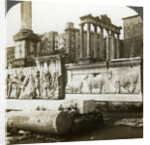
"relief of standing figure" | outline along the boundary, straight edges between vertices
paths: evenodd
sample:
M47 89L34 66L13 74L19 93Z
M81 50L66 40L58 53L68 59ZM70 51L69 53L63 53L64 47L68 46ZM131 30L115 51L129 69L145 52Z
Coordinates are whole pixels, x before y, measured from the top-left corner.
M36 94L36 98L40 98L41 93L40 90L40 73L41 72L37 71L35 77L35 88Z
M35 99L36 98L35 85L35 80L32 74L28 75L30 76L27 76L23 84L24 86L24 90L23 88L24 91L20 97L22 99Z
M17 99L19 97L20 93L20 86L19 88L20 85L18 77L18 75L19 74L15 73L10 83L9 87L9 91L8 98L12 98Z
M47 99L51 97L50 90L50 86L51 82L50 84L51 80L51 77L49 72L47 71L45 71L43 75L42 82L42 98L43 98Z

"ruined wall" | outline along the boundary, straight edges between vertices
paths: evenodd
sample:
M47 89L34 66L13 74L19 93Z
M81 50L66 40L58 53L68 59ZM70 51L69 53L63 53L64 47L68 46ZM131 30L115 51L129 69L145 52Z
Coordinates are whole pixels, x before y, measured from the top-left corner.
M54 31L50 31L52 32L44 33L44 34L40 36L40 42L38 44L38 56L47 56L54 53L55 49L55 47L56 43L55 45L56 38L58 35L58 33Z
M37 49L38 56L47 56L61 52L65 52L66 50L66 35L65 33L59 34L57 33L59 32L52 31L50 32L45 33L42 35L40 35L40 42L38 44L38 51Z
M43 58L39 58L43 60L41 61L40 59L37 63L37 66L35 67L19 68L15 69L11 69L7 70L7 76L6 80L7 86L7 96L5 96L9 99L60 99L64 98L64 84L63 79L64 71L62 68L62 63L63 65L62 58L59 56L52 56L54 57ZM43 61L44 59L44 63Z
M110 62L109 67L104 64L95 64L80 66L75 65L70 67L66 65L67 69L68 77L68 81L66 89L66 93L69 94L137 94L141 93L141 64L140 60L122 60L119 62Z
M140 16L134 16L136 17L131 17L123 19L124 21L124 57L134 57L139 56L143 57L143 24L142 20Z

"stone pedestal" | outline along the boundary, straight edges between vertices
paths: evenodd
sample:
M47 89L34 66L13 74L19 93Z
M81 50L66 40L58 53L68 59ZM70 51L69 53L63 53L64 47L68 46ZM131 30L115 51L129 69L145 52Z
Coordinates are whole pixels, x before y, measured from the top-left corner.
M21 29L20 32L19 32L13 37L15 42L15 58L13 62L12 63L12 67L20 67L35 66L35 57L37 57L37 44L39 40L39 37L35 34L34 34L32 30L26 29Z

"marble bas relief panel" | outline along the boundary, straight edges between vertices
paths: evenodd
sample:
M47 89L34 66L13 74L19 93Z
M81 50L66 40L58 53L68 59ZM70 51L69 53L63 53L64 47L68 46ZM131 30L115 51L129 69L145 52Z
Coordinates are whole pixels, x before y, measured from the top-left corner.
M10 99L49 99L53 98L57 99L60 97L61 91L61 66L59 58L58 60L53 59L53 60L42 63L41 63L36 67L21 68L13 69L7 71L7 76L6 80L7 84L7 98Z
M129 67L123 66L125 67L116 67L107 69L105 68L98 69L98 68L89 73L88 70L71 71L67 74L71 76L69 77L66 89L66 93L75 93L80 94L78 93L85 94L137 94L141 92L140 72L140 70L139 66Z

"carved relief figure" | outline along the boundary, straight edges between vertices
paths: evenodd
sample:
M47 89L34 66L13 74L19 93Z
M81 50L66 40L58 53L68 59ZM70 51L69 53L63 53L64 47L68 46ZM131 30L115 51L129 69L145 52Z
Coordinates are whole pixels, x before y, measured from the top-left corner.
M40 98L42 99L59 98L60 93L62 89L62 81L61 65L61 61L57 58L53 58L47 61L49 61L48 63L46 60L44 64L43 62L36 67L22 68L18 68L10 71L7 76L7 96L8 98L23 99L33 99ZM14 74L13 76L10 74Z
M64 51L65 49L66 41L63 35L61 35L58 37L58 41L57 46L58 50L60 50Z
M119 94L119 93L123 94L130 93L134 93L134 91L136 87L136 85L138 81L138 76L137 72L131 71L133 72L128 72L127 74L123 75L118 74L114 74L111 72L108 73L109 77L107 78L111 81L109 82L112 82L114 87L115 87L115 93Z
M23 92L20 96L19 98L22 99L35 99L36 98L35 85L34 87L35 83L35 80L32 73L27 76L26 77L23 83Z
M12 83L11 78L11 74L7 74L6 82L7 84L7 98L11 97L10 96L11 90L11 81Z
M123 84L120 85L128 91L128 93L133 93L136 87L136 85L138 81L138 76L137 72L129 72L128 74L127 72L126 78ZM123 90L121 90L121 93L123 93Z
M72 77L72 81L67 84L66 91L68 93L80 93L101 94L105 93L120 94L125 94L136 93L138 90L137 86L138 84L138 74L136 71L132 70L126 73L126 71L120 72L117 70L108 70L107 72L103 73L87 74L83 76L81 75L73 75Z
M71 83L67 85L66 90L68 93L82 93L83 81L81 80L73 80L70 82Z
M104 88L103 88L105 84L106 81L104 76L101 74L94 74L90 76L90 81L88 82L89 92L92 93L103 93L104 92Z
M16 72L12 78L9 90L9 94L8 98L12 98L17 99L19 97L20 93L20 89L19 85L20 83L19 82L18 75Z
M42 81L41 79L42 83L42 95L41 93L42 97L43 98L49 98L50 96L50 87L51 77L49 72L47 71L46 70L43 74Z
M35 86L36 98L40 98L41 93L40 90L40 73L41 72L37 71L35 77Z

